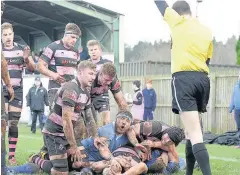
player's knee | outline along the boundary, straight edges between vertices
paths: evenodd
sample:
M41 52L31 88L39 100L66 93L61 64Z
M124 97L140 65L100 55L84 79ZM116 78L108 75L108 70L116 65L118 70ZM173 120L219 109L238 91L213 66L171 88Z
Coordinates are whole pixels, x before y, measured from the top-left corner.
M18 129L19 115L21 115L15 112L9 112L9 136L16 138L18 137Z
M19 120L21 116L21 112L8 112L8 119L10 120L14 120L18 121Z
M67 171L67 174L69 170L68 167L68 163L67 159L58 159L54 160L51 160L53 167L51 170L51 174L52 173L56 174L56 172L62 173L66 173Z

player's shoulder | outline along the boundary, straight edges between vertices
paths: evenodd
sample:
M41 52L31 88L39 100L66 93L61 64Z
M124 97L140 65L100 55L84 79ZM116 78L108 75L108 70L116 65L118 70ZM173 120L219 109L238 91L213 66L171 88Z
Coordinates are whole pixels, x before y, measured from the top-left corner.
M73 47L72 51L78 53L79 55L78 50L79 49L74 48Z
M23 45L15 42L13 44L15 49L18 50L24 50L25 47L27 47L27 45Z
M112 61L104 58L101 59L102 64L107 63L114 63Z
M55 41L51 43L46 47L49 48L53 50L59 48L62 44L61 45L61 40L56 40L58 41Z

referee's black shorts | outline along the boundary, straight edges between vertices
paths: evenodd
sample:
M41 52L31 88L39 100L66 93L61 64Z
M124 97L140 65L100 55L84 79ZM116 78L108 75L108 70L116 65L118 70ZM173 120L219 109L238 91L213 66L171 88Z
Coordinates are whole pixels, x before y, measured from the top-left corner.
M183 72L178 72L173 74L172 76L172 80L171 84L173 100L172 98L172 110L175 114L179 114L179 112L196 111L203 113L207 111L206 108L209 100L210 88L210 81L207 74L202 72L185 71Z

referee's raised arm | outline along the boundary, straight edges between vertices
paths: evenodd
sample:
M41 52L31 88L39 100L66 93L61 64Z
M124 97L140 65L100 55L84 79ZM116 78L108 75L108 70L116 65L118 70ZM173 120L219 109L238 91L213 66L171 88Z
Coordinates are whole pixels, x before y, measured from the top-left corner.
M167 8L168 7L169 7L166 1L164 0L155 0L155 3L160 12L161 12L161 13L163 17Z

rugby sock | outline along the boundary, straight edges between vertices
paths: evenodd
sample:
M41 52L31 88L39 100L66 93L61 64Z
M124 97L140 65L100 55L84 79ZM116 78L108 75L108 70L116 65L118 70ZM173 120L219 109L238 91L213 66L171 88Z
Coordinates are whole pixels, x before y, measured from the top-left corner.
M211 170L209 160L209 156L206 148L204 143L199 143L192 146L193 153L198 163L203 174L204 175L211 175Z
M18 121L16 120L10 120L11 123L9 127L9 131L8 135L9 141L9 159L13 159L11 158L15 157L16 146L18 141L18 125L17 127ZM13 115L12 112L11 115Z
M50 175L51 169L53 166L50 160L44 160L39 157L41 156L36 155L32 157L32 161L33 163L38 165L45 173L49 173Z
M184 146L186 146L185 150L186 160L186 175L192 175L193 173L195 162L196 160L193 153L192 145L190 141L191 140L186 140L186 145Z
M12 137L9 137L9 159L13 158L14 156L15 158L15 152L18 139L19 138L14 137L16 138Z

